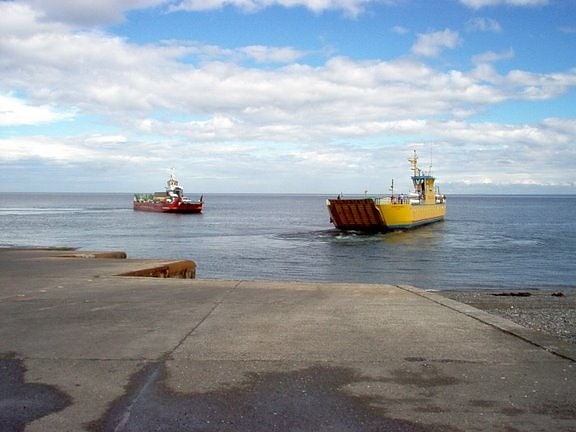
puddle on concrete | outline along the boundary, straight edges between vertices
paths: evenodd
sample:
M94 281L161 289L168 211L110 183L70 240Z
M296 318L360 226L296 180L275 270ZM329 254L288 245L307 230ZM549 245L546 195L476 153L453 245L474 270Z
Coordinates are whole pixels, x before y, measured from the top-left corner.
M457 431L450 427L439 425L422 425L387 417L385 410L374 406L376 402L383 402L376 397L368 396L360 397L351 395L342 390L345 386L367 380L349 368L318 366L291 372L248 373L245 380L238 386L200 393L175 393L164 385L166 374L164 363L155 363L142 370L133 377L125 396L114 402L101 420L88 425L90 431L113 431L120 432L153 430L158 431L244 432L273 431L370 431L408 432ZM422 384L426 386L433 385L429 377L424 377ZM397 376L402 383L407 379L403 376ZM436 382L438 386L446 382Z
M45 384L29 383L24 382L25 367L22 360L16 358L12 355L0 355L0 432L17 432L24 431L26 425L37 419L65 408L71 404L71 398L57 388Z

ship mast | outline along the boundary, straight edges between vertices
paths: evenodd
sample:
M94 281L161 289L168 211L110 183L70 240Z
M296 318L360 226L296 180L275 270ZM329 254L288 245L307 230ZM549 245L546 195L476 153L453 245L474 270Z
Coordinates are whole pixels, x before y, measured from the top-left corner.
M167 180L168 188L169 190L173 190L179 186L179 183L175 176L174 169L175 168L172 168L170 173L170 177L168 181Z
M418 176L419 174L419 170L417 165L418 157L415 149L414 148L414 153L412 158L408 159L412 166L413 174L413 176Z

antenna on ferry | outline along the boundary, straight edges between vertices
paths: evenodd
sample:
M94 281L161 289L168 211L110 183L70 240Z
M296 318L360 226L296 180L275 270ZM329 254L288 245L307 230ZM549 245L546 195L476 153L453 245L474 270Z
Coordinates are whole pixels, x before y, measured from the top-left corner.
M409 159L410 164L411 163L413 171L413 176L417 176L418 174L418 169L417 165L418 157L416 151L416 149L414 149L413 152L413 157Z

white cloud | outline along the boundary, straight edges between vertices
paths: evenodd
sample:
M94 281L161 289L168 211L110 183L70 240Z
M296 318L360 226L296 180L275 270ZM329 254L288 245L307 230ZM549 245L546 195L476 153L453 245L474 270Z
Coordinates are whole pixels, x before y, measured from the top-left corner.
M427 57L435 57L439 55L443 48L447 48L452 49L458 46L462 42L457 32L447 29L443 30L445 31L431 32L432 33L419 34L417 40L412 48L412 52L415 54Z
M351 16L356 16L363 12L371 4L395 4L399 0L121 0L101 0L97 1L87 0L19 0L18 3L6 0L6 3L14 3L14 7L24 7L34 11L42 22L49 23L59 23L78 28L95 27L121 23L125 20L125 15L128 11L158 7L168 12L183 11L205 11L219 9L228 6L233 6L247 12L253 12L274 6L279 6L287 8L302 7L316 13L332 10L340 10Z
M556 73L550 74L536 73L518 70L511 70L504 78L503 83L521 99L530 100L545 100L554 98L560 96L566 92L568 88L576 86L576 68L568 73Z
M407 28L403 26L396 26L392 27L391 31L394 33L402 35L409 34L410 32L411 31Z
M132 163L135 177L149 165L194 165L196 176L217 180L219 190L234 190L235 179L253 179L254 191L260 178L267 178L266 190L282 190L292 180L292 191L307 181L314 185L321 177L326 191L363 184L365 177L379 179L384 165L391 177L404 178L406 171L398 162L412 146L427 148L431 141L443 157L433 164L444 182L474 181L560 183L576 154L571 145L576 134L576 120L553 119L522 125L473 122L473 114L507 101L552 99L576 87L576 70L554 73L539 73L517 70L501 73L491 63L514 56L514 50L482 53L472 59L477 65L471 70L439 70L410 55L389 60L356 61L345 57L331 57L312 66L295 62L310 54L290 47L251 45L234 49L176 40L160 44L136 45L100 31L80 32L64 25L48 23L28 7L0 1L0 126L42 124L85 116L97 117L113 133L67 134L61 130L52 137L29 136L0 138L0 161L40 159L50 164L80 165L90 162L91 169ZM442 49L457 47L461 42L459 33L448 30L419 35L412 52L424 57L438 55ZM366 186L370 191L382 186L376 181ZM266 68L254 68L254 62L266 62Z
M187 117L213 116L215 112L238 121L237 127L261 131L272 130L271 125L283 124L286 130L301 136L311 124L345 124L349 118L362 119L369 123L376 120L448 115L454 112L473 112L474 108L511 99L556 97L575 84L575 72L560 74L536 74L517 70L504 76L485 66L468 72L436 70L416 60L356 61L340 57L331 58L324 64L315 67L291 63L306 54L288 47L249 46L233 49L174 42L163 45L136 46L120 38L96 32L71 32L31 20L27 33L0 39L1 88L21 90L28 98L28 106L50 106L54 112L69 112L71 107L81 113L105 116L119 125L148 118L150 112L165 110ZM413 50L423 55L435 55L443 48L455 47L461 42L458 33L447 30L421 35ZM253 58L263 62L274 61L287 66L262 69L245 67L238 63L239 58ZM487 52L473 59L479 64L512 57L513 50L500 53ZM191 55L203 60L196 66ZM186 65L179 60L182 56L188 56Z
M515 54L514 50L512 48L498 53L497 52L489 51L472 57L472 62L476 64L491 63L503 60L514 58Z
M306 55L302 52L288 47L278 47L278 48L259 45L249 46L241 48L240 51L250 58L251 58L260 63L265 63L269 62L276 63L291 63Z
M471 8L475 9L479 9L483 7L492 6L497 6L504 5L508 6L527 7L540 6L549 4L550 0L460 0L461 3Z
M229 5L248 12L258 11L267 7L276 6L280 6L288 8L295 7L303 7L317 13L329 10L341 10L350 15L355 16L363 12L369 4L373 3L386 4L395 4L398 0L381 0L377 1L371 0L182 0L169 8L173 11L179 10L196 11L219 9Z
M467 22L466 26L466 30L471 31L492 32L497 33L501 32L502 28L498 21L490 18L476 17Z
M77 143L65 142L61 139L55 139L50 137L40 136L32 136L28 137L20 137L0 139L0 160L6 161L22 159L30 159L37 158L60 163L83 161L96 158L96 154L93 152L78 146Z
M49 164L60 167L89 167L93 175L113 168L130 177L139 188L149 183L151 188L158 182L151 182L150 173L158 168L175 167L191 189L190 176L195 177L194 190L230 192L241 178L246 191L310 191L309 185L314 183L316 192L330 192L361 193L365 188L372 193L385 192L391 178L398 179L398 188L404 190L409 186L400 183L407 178L408 166L401 163L413 148L419 148L424 166L431 146L433 150L433 169L446 193L445 185L474 184L489 181L498 184L566 185L565 173L573 170L572 162L576 156L576 149L571 145L576 129L576 120L552 119L533 124L506 124L454 121L409 121L381 122L372 126L381 138L374 141L299 143L281 146L277 143L255 142L200 141L166 137L161 141L129 141L123 136L20 137L0 139L0 163L22 160L40 159ZM388 136L394 136L395 145L385 144ZM194 165L194 175L188 168ZM387 179L381 178L384 169ZM225 118L224 127L230 126Z
M351 16L356 16L362 13L372 4L383 4L394 5L400 0L125 0L121 1L113 0L102 0L95 2L91 0L19 0L18 3L9 1L5 2L16 7L26 7L30 10L34 10L40 20L47 23L61 23L75 27L94 27L120 23L124 20L125 13L132 10L160 7L168 11L203 11L220 9L226 6L233 6L241 10L252 12L273 6L280 6L288 8L297 7L302 7L317 13L332 10L340 10ZM506 5L513 6L534 6L547 5L550 0L458 0L464 5L474 9L490 6ZM492 29L497 23L490 20L476 24ZM406 31L404 27L396 27L395 31Z
M503 76L485 65L469 72L436 70L419 61L404 59L385 61L355 61L341 57L330 58L326 63L314 67L302 64L289 64L280 67L261 69L242 66L236 59L251 57L264 61L288 62L305 54L288 47L247 46L236 50L175 41L162 45L135 46L119 38L96 32L70 32L60 28L46 28L44 24L32 21L29 27L38 31L0 39L1 87L18 90L27 95L26 105L51 107L54 113L77 111L81 114L103 116L118 127L136 127L139 132L175 134L202 139L314 140L342 136L369 136L378 131L378 121L472 115L475 110L510 99L542 99L556 97L575 85L576 71L562 74L537 74L517 70ZM456 46L459 42L458 33L447 30L420 36L417 51L429 55L437 53L440 48ZM172 113L181 118L230 119L232 126L222 128L222 124L154 119L153 114L158 111ZM480 63L492 61L512 55L511 51L500 53L488 53L474 59ZM186 55L198 55L203 59L198 65L181 63L179 59ZM356 119L351 127L350 118Z
M466 122L460 121L428 122L423 129L411 131L413 134L428 133L435 137L433 148L434 152L434 170L440 176L442 184L473 184L482 183L483 178L499 184L568 185L572 180L565 177L564 173L573 169L571 165L576 155L576 149L572 144L576 126L576 119L546 119L540 122L532 124L504 124L485 122Z
M59 112L50 105L31 105L19 98L14 97L10 95L4 95L0 94L0 127L28 125L36 125L44 123L49 123L73 118L74 114L69 112Z
M474 9L479 9L488 6L517 6L521 7L530 6L543 6L548 4L551 0L459 0L464 5L470 7Z
M0 138L0 162L37 159L49 163L76 166L82 166L86 164L92 164L95 169L99 164L122 163L130 162L137 164L156 158L158 151L151 144L145 153L137 151L141 144L135 147L133 143L127 142L126 138L120 135L107 135L99 135L70 136L66 137L35 136ZM165 156L166 146L161 151L162 156Z
M9 2L0 2L0 37L23 37L27 35L32 35L39 32L58 31L66 31L66 26L58 24L46 23L40 21L41 13L27 5L23 3Z
M164 4L167 0L100 0L96 1L88 0L19 0L21 4L29 5L33 9L38 11L41 19L50 22L59 22L68 24L74 26L94 26L118 23L123 21L125 12L130 10L147 8Z

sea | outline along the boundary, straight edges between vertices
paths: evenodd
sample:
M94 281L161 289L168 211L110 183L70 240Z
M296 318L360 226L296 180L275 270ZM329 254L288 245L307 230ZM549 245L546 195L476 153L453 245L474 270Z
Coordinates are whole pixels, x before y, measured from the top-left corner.
M204 214L166 214L133 211L131 193L0 193L0 247L69 247L84 251L123 251L134 259L191 259L197 263L197 279L264 280L293 280L297 281L405 284L432 290L477 289L515 290L534 289L576 289L576 195L519 196L449 195L446 221L411 230L376 234L338 231L330 224L325 195L263 194L204 194Z

